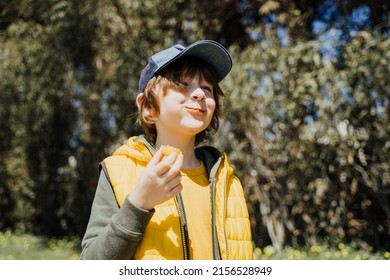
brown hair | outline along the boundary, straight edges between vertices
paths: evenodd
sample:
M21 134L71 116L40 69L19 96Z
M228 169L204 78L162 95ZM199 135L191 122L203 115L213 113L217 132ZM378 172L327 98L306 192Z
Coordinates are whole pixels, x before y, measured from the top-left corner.
M196 145L207 139L210 134L218 129L219 125L220 104L219 97L224 95L217 82L215 75L208 64L200 59L192 57L184 57L173 62L164 68L148 82L139 103L139 107L137 119L137 124L143 126L145 133L150 139L154 143L157 137L157 133L153 118L149 117L144 114L144 110L147 108L153 108L158 116L159 112L158 93L161 92L164 96L169 88L176 88L180 90L184 90L184 86L182 85L183 77L193 78L197 76L211 84L213 88L214 99L216 103L216 108L209 127L196 135L195 145Z

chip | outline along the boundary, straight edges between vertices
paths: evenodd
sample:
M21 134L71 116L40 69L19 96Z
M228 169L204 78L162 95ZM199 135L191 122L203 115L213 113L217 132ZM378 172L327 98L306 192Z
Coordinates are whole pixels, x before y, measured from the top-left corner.
M173 153L176 153L177 155L182 154L181 150L168 145L162 145L161 147L163 156L168 156Z

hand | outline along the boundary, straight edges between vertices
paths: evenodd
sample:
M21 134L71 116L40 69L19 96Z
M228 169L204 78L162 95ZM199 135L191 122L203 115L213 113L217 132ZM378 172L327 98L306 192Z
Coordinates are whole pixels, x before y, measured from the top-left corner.
M155 153L152 159L141 174L132 193L127 197L133 205L146 210L152 210L155 206L164 202L177 195L182 190L180 170L183 164L183 155L181 154L172 153L168 156L164 158L161 148Z

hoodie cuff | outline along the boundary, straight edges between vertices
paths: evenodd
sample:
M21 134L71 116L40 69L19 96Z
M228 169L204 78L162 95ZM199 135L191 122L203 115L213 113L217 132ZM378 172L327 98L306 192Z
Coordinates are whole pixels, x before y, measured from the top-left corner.
M114 217L113 221L116 225L120 231L124 233L133 237L138 236L142 236L145 230L145 229L153 215L155 211L154 209L150 211L139 208L135 206L126 198L123 204L117 213Z

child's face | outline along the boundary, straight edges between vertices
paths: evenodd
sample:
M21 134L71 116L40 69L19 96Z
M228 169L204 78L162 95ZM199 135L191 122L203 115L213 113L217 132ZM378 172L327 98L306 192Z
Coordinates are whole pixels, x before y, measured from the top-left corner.
M182 90L174 88L169 88L165 95L161 94L159 96L160 112L155 123L157 131L157 135L164 134L183 136L194 136L208 127L212 119L216 107L216 103L214 99L214 90L211 84L197 76L193 78L187 77L183 77L182 83L186 88Z

